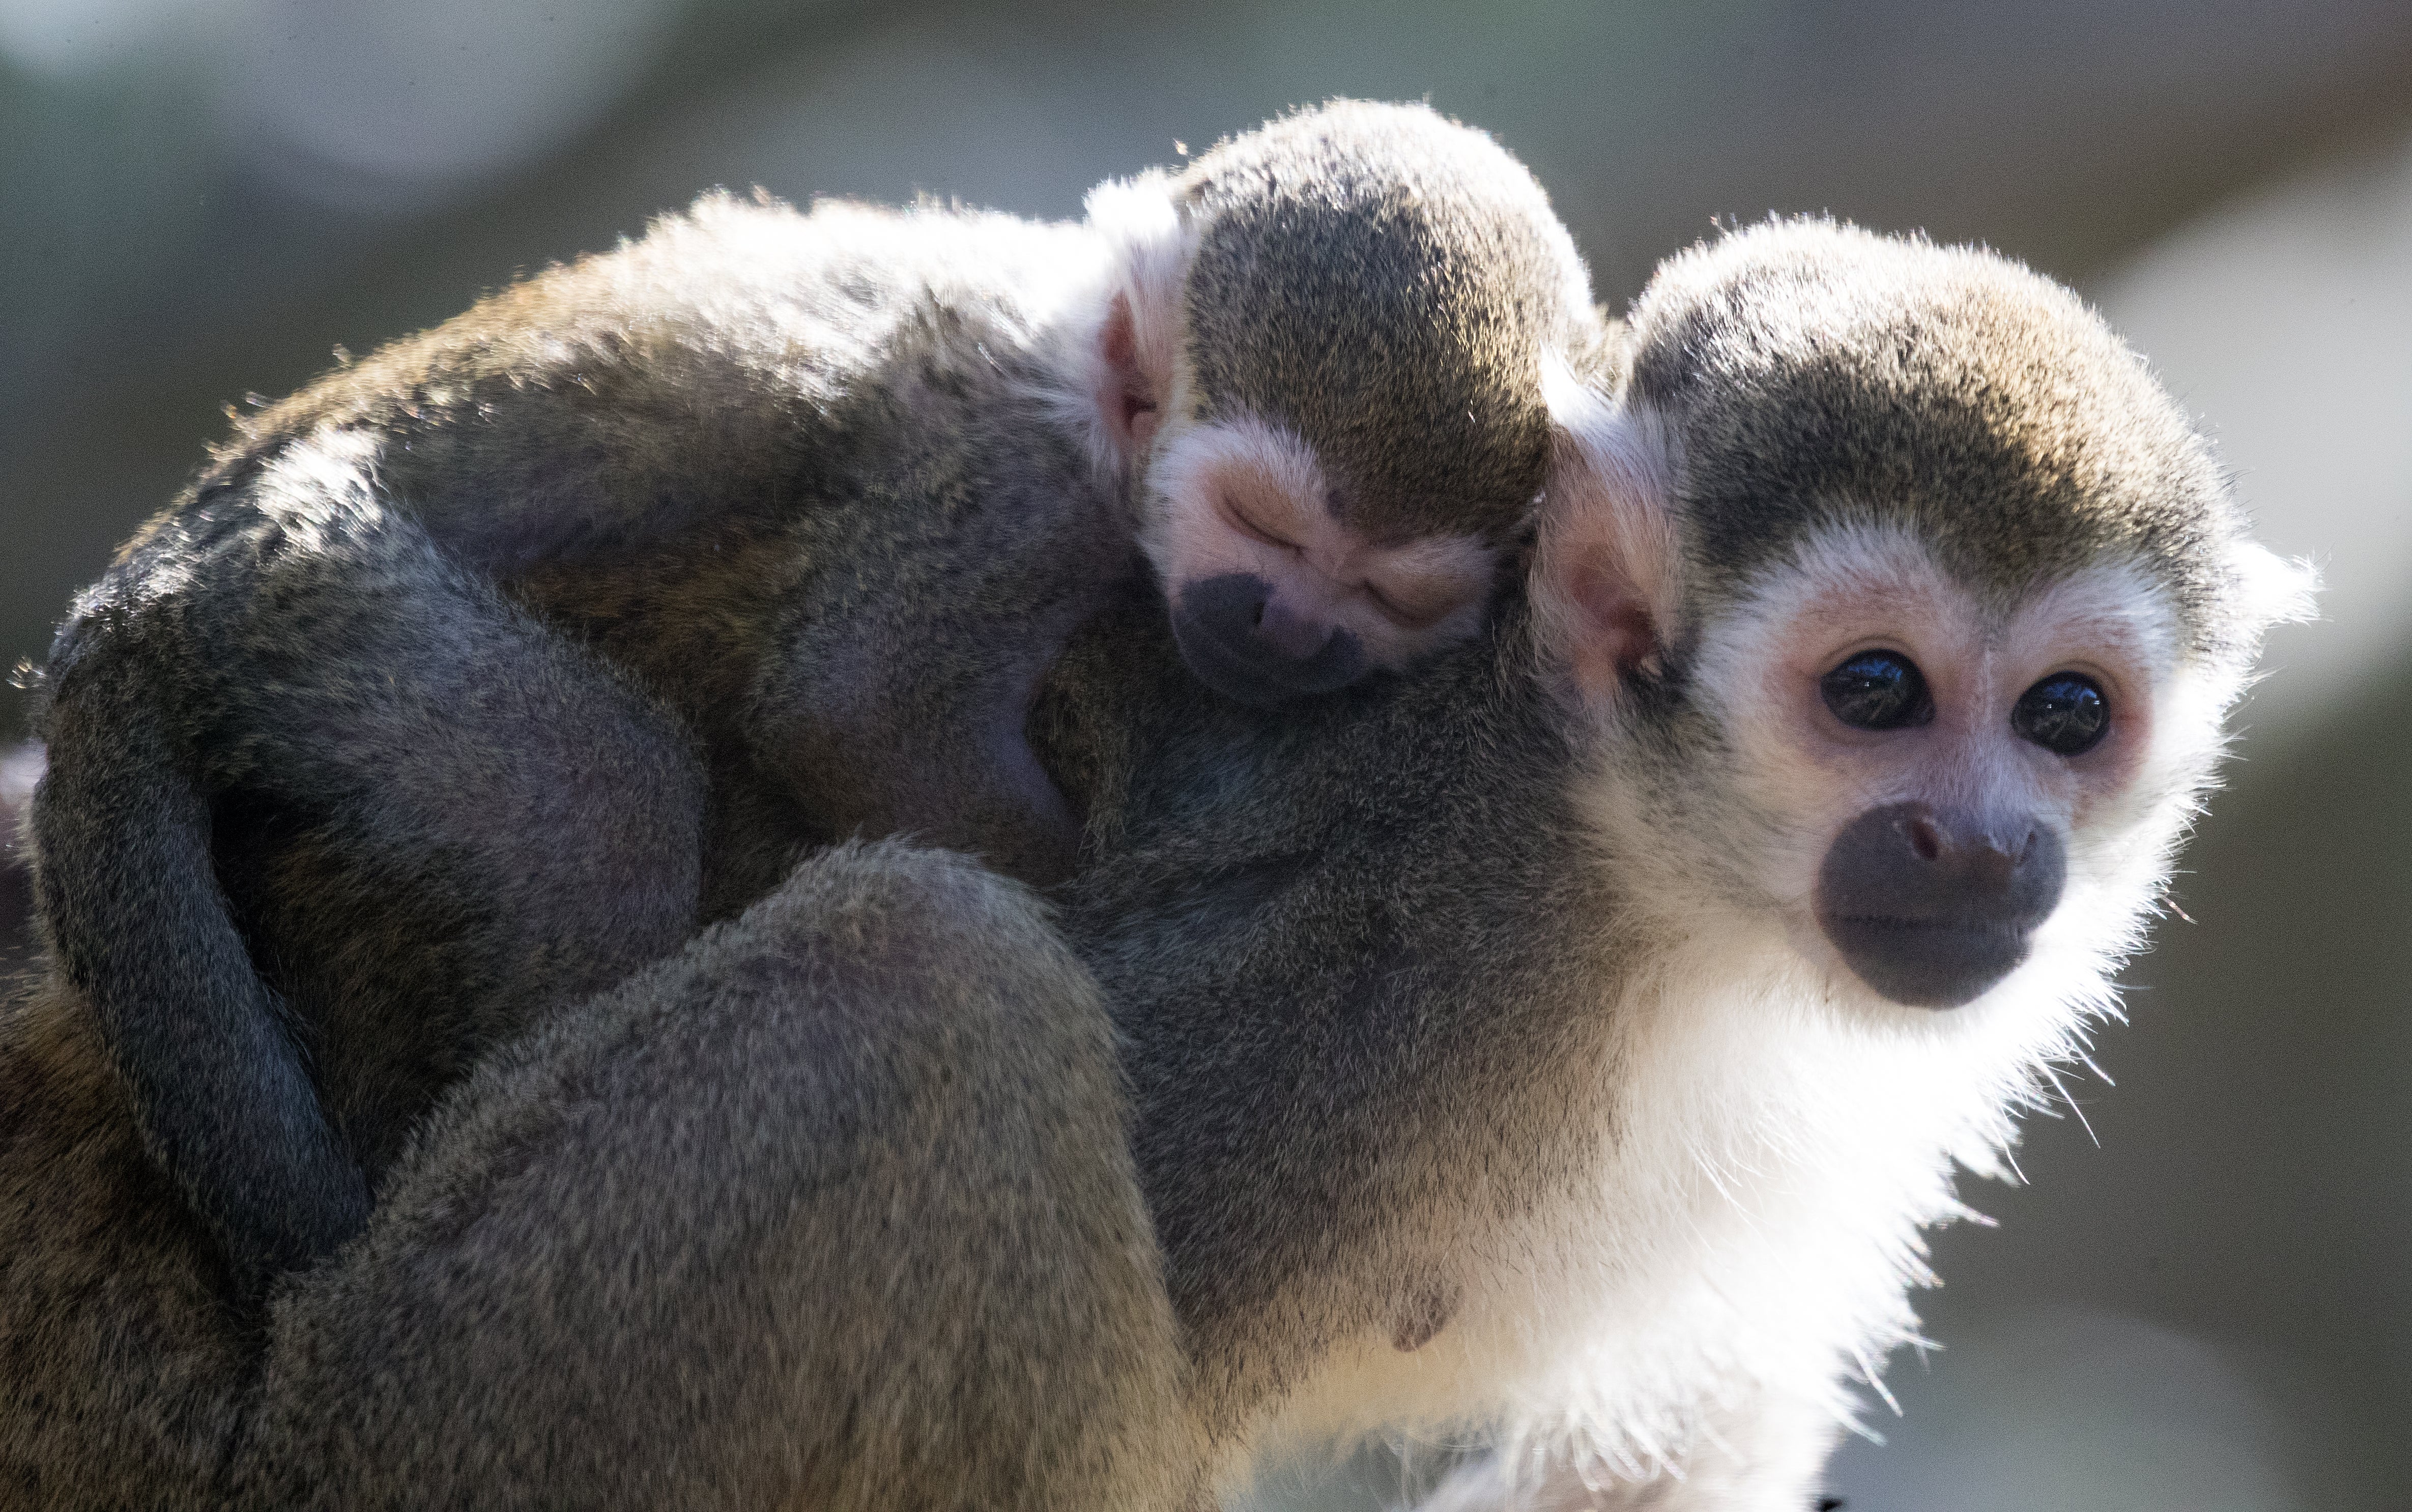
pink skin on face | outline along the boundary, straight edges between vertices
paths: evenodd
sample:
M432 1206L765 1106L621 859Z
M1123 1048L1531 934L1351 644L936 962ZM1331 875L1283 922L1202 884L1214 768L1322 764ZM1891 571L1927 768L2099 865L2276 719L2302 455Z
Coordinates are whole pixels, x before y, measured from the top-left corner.
M1771 666L1766 699L1787 718L1789 743L1830 775L1840 806L1914 800L1977 812L2013 808L2075 826L2133 775L2151 734L2149 626L2124 582L2068 581L2002 618L1986 614L1957 589L1920 575L1920 580L1838 586L1809 600L1771 642L1789 649ZM1922 672L1935 709L1932 722L1904 729L1867 731L1845 725L1824 703L1819 680L1851 657L1875 649L1901 653ZM2109 733L2095 747L2076 756L2061 756L2015 734L2011 710L2026 690L2056 672L2077 672L2098 683L2111 711Z
M1949 578L1913 543L1874 532L1846 532L1806 550L1794 571L1774 576L1735 616L1708 632L1699 670L1704 692L1721 705L1740 752L1739 775L1755 807L1782 831L1765 884L1791 918L1796 945L1814 959L1831 959L1814 907L1819 865L1842 830L1869 811L1909 802L2011 828L2034 824L2074 838L2132 783L2151 746L2155 686L2169 669L2167 606L2127 572L2110 566L2081 571L2009 608L1985 602ZM1826 703L1820 682L1845 661L1869 651L1891 651L1919 668L1934 705L1930 722L1873 731L1846 725ZM2058 672L2079 672L2099 685L2110 712L2109 732L2092 749L2066 757L2023 738L2012 727L2012 711L2030 687Z

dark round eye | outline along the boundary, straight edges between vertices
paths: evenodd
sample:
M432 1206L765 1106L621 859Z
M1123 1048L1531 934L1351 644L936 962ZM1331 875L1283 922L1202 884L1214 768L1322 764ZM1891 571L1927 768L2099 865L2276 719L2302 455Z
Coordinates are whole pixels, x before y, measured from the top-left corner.
M2076 756L2098 744L2110 728L2110 711L2106 696L2096 681L2076 672L2059 672L2043 679L2022 695L2011 712L2011 726L2017 735L2062 756Z
M1872 651L1857 653L1823 676L1819 686L1825 705L1846 726L1868 730L1888 730L1927 724L1934 716L1934 704L1923 675L1908 658L1890 651Z

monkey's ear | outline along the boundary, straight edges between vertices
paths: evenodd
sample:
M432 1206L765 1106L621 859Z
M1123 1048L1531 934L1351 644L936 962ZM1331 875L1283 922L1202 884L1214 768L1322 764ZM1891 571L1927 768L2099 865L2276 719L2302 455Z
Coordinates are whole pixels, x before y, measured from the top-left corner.
M1101 418L1110 441L1125 458L1135 453L1152 438L1161 421L1162 410L1169 398L1169 374L1159 377L1146 363L1129 293L1118 290L1112 297L1097 342L1101 370L1097 396Z
M1544 382L1554 427L1551 471L1539 514L1532 597L1545 646L1567 670L1579 694L1587 699L1610 697L1635 671L1655 671L1675 629L1680 602L1680 556L1669 495L1673 470L1661 429L1647 416L1612 405L1553 361Z
M1170 182L1158 172L1099 185L1086 198L1090 225L1106 242L1110 262L1103 314L1089 355L1096 375L1093 390L1100 430L1110 450L1125 462L1152 437L1169 404L1179 339L1182 294L1195 237L1178 210Z

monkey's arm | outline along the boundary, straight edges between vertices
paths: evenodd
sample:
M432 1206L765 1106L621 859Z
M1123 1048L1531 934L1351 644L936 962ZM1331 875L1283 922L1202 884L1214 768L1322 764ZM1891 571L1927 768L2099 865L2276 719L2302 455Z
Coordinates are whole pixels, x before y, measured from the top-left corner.
M32 812L44 923L66 976L89 997L147 1145L216 1234L244 1290L330 1252L366 1219L370 1183L438 1091L486 1046L675 946L694 925L700 790L684 731L618 679L445 560L420 529L325 454L300 448L245 488L203 494L193 509L85 598L54 654L46 698L51 768Z
M1041 681L1080 625L1146 590L1144 569L1117 501L1103 495L1035 415L987 444L937 459L954 468L934 478L928 466L891 494L889 480L875 480L872 495L842 512L823 549L837 566L811 577L782 604L773 646L749 700L747 741L766 771L778 774L831 836L909 834L926 843L966 851L1021 880L1043 887L1071 874L1081 822L1031 750L1026 728Z

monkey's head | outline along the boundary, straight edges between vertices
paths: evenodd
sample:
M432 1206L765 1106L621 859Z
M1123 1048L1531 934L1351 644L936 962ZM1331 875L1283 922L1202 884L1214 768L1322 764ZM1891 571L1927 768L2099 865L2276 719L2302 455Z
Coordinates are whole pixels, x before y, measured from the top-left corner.
M1842 990L1927 1009L1969 1005L2023 969L2052 1001L2098 996L2102 972L2135 938L2216 761L2223 719L2268 624L2302 609L2304 576L2251 542L2209 451L2140 361L2070 292L2000 257L1813 222L1766 224L1670 259L1636 304L1599 397L1569 382L1552 389L1573 433L1545 504L1534 595L1542 635L1574 697L1614 735L1587 800L1640 893L1676 928L1750 929Z
M1402 669L1480 627L1544 481L1552 431L1541 382L1545 358L1596 340L1586 273L1537 182L1490 139L1420 108L1341 103L1294 115L1215 147L1179 178L1147 177L1092 196L1092 219L1119 237L1124 265L1097 338L1101 426L1110 453L1135 473L1143 546L1165 588L1183 656L1201 680L1232 697L1262 705L1340 688L1375 671Z

